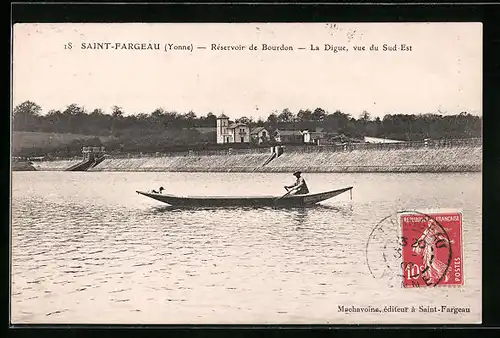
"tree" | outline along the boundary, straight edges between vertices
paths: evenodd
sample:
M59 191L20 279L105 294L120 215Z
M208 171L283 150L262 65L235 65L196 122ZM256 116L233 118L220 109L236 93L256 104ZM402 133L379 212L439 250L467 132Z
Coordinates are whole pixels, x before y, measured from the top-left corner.
M69 104L63 112L63 114L76 116L85 114L85 112L84 108L79 106L76 104Z
M120 120L124 119L122 108L116 105L112 107L112 114L111 131L112 135L117 136L121 135L122 124Z
M75 133L81 133L84 127L86 118L86 113L83 107L73 103L67 106L65 110L62 112L62 116L65 126L66 132Z
M374 133L376 133L376 129L375 129L371 126L370 121L371 118L369 113L365 110L360 115L357 121L356 121L358 132L364 136L364 135L368 135L373 136Z
M276 129L278 120L277 121L277 116L275 113L271 113L268 117L266 123L267 127L268 125L269 130L274 130Z
M51 109L47 114L45 118L46 122L42 124L41 128L43 131L50 132L61 132L63 127L62 124L62 114L59 110L55 110Z
M324 109L320 108L316 108L312 113L311 115L311 119L315 121L323 121L327 115Z
M25 101L14 108L14 115L21 114L31 115L35 116L39 116L41 113L41 107L37 104L34 102L27 100L29 101Z
M14 130L24 131L68 133L75 133L96 136L106 136L102 141L107 148L119 150L122 144L122 151L163 151L170 148L183 149L203 144L216 143L215 132L207 133L192 129L184 129L187 127L209 127L215 129L216 117L212 112L198 118L194 112L180 113L159 108L150 113L136 112L125 117L121 107L113 106L112 111L107 113L98 108L93 109L89 115L82 106L72 103L63 110L51 110L44 116L41 107L32 101L25 101L13 109L13 118ZM274 111L266 118L260 118L255 122L249 117L241 117L235 121L265 127L270 133L270 140L259 140L273 144L273 132L278 129L313 130L318 127L324 128L324 131L357 137L368 136L408 140L482 137L482 118L464 111L456 114L429 113L414 115L398 113L387 114L382 118L373 118L365 111L356 119L338 110L331 115L320 108L313 110L300 110L296 120L289 109L285 108L280 112ZM17 154L80 153L81 142L75 142L71 145L66 144L51 148L41 145L13 149Z
M277 121L280 122L293 122L294 118L294 116L292 112L287 108L285 108L277 117Z
M196 122L197 118L196 114L193 111L189 111L188 113L181 115L181 117L183 121L183 127L191 128L195 127Z
M124 113L123 112L121 107L114 105L112 108L112 117L115 118L122 118Z
M249 118L245 116L241 117L235 120L236 123L240 123L247 124L247 125L253 123L253 119L251 118Z
M359 117L359 120L363 122L367 122L371 120L371 117L369 113L366 110L362 112Z
M203 126L208 127L212 127L216 125L217 118L216 117L212 112L209 112L204 119Z
M300 121L310 121L312 118L312 112L309 110L305 110L305 111L301 109L297 114L297 120Z
M103 110L99 108L97 108L93 110L90 115L96 116L100 116L105 115L105 114Z
M277 121L277 117L276 114L272 113L268 116L267 121L267 123L271 124L275 124L279 121Z
M182 116L184 117L184 118L188 120L193 120L197 118L196 114L192 111L190 111Z
M383 137L382 132L382 122L380 118L381 117L376 117L372 123L371 122L370 127L367 131L367 135L374 137Z
M338 110L333 113L334 114L328 115L328 120L330 120L332 125L336 126L338 132L339 131L340 131L347 127L350 117L351 116Z
M40 117L41 111L41 107L34 102L30 101L25 101L14 108L13 113L13 129L16 130L31 131L35 131L38 118Z
M154 110L151 114L151 116L157 118L161 118L165 113L164 109L162 108L158 108Z

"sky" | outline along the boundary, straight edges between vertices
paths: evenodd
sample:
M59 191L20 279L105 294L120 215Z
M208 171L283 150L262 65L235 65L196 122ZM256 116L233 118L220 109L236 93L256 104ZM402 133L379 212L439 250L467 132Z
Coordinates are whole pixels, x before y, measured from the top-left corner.
M149 113L158 108L185 113L192 110L198 115L223 113L233 118L242 117L265 118L274 111L322 108L330 112L339 110L357 117L365 110L373 117L382 117L388 113L429 113L456 114L463 111L482 116L482 25L478 23L311 23L140 24L59 23L55 24L18 24L14 25L12 87L13 107L29 99L40 105L44 113L52 109L63 109L74 102L89 111L98 107L109 113L114 105L121 107L126 114ZM160 50L122 49L130 43L159 44ZM292 46L294 51L262 50L262 44ZM87 47L97 43L108 43L116 49L82 49L82 42ZM211 44L229 46L244 45L244 50L213 50ZM326 50L326 45L346 47L347 51ZM398 51L382 51L384 45L398 47ZM173 50L174 46L189 46L190 50ZM401 44L411 46L411 50L401 51ZM355 51L354 46L365 46L365 50ZM379 51L369 50L372 45L379 46ZM258 50L248 50L253 43ZM320 50L311 50L311 46L317 46Z

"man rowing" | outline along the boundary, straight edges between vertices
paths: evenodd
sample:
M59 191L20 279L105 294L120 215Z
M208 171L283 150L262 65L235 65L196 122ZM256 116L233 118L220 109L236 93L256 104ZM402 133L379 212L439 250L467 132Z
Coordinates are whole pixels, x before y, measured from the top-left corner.
M292 174L296 177L296 181L295 184L289 186L285 186L285 189L289 191L291 196L292 195L297 195L308 194L309 192L307 185L303 177L301 177L301 171L297 171Z

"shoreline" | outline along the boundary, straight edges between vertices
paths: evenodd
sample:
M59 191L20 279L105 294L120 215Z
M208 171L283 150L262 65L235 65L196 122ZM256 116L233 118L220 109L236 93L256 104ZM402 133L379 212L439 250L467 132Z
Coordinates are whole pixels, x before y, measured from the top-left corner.
M413 173L462 172L482 172L482 148L478 146L463 146L461 147L412 148L384 150L374 149L339 151L300 151L294 150L286 151L277 156L273 153L254 152L236 153L196 154L141 156L114 157L110 156L87 170L91 172L231 172L287 173L300 170L306 173L363 173L380 172ZM64 171L82 161L80 158L70 160L61 160L32 162L35 170L40 171Z
M465 172L482 172L481 165L459 166L442 165L444 166L408 165L410 166L392 167L362 166L342 167L325 168L319 167L311 167L301 170L304 173L392 173L435 173L446 172L450 173ZM89 172L182 172L205 173L289 173L298 169L296 167L274 168L265 168L267 167L257 168L234 167L229 169L223 168L172 168L168 169L162 168L136 168L126 169L118 168L102 170L89 170ZM59 170L45 170L48 171L61 171Z

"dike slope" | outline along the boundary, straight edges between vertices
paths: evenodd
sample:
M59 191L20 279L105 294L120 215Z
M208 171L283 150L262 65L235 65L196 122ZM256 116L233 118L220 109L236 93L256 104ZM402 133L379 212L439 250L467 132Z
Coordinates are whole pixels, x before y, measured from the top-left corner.
M62 160L40 161L32 162L34 168L38 171L63 171L78 163L82 162L82 159L76 159L72 160Z
M168 171L191 172L226 172L230 171L241 172L247 172L254 171L261 167L269 157L269 154L257 153L259 154L210 155L198 156L200 155L180 156L152 157L134 158L108 158L95 167L88 171Z
M314 151L295 150L287 151L264 166L271 154L262 153L215 155L194 155L151 157L108 158L88 171L161 171L184 172L291 172L297 170L305 172L474 172L481 171L482 161L482 149L478 146L466 146L462 147L416 148L384 150L374 150L331 151L326 150ZM32 162L35 169L40 171L51 170L58 170L62 171L80 162L81 158L76 160L67 160Z
M444 148L425 148L390 150L358 150L339 152L320 151L316 152L304 152L298 151L286 152L271 162L262 170L268 172L289 172L300 169L305 172L458 172L481 171L482 151L480 147L458 147Z

